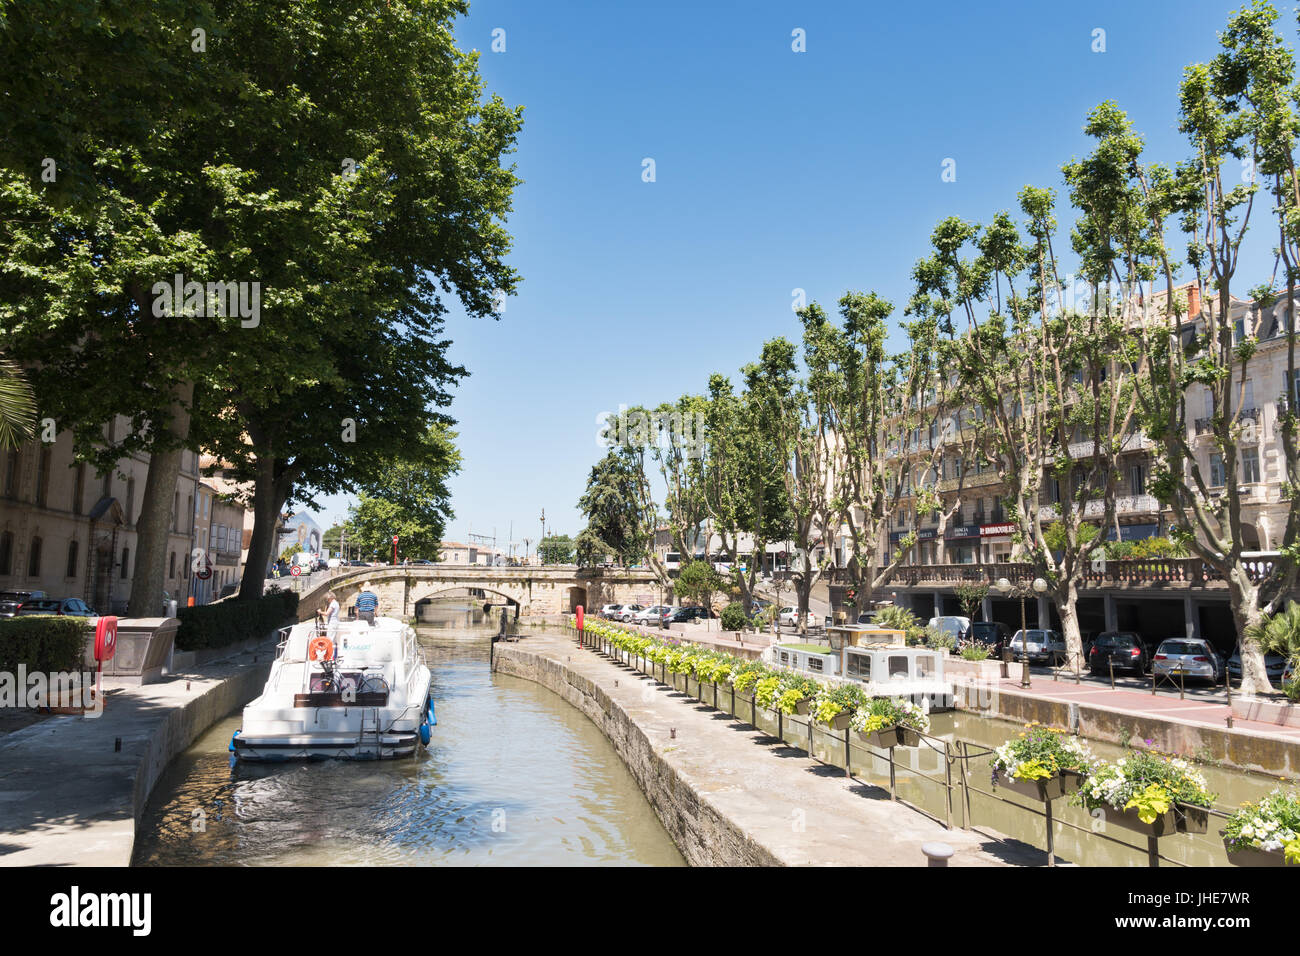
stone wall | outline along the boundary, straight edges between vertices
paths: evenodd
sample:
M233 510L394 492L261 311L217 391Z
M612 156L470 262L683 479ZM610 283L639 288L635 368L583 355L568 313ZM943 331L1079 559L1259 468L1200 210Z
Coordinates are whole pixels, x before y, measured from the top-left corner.
M267 680L273 655L268 647L268 653L259 659L266 662L246 667L207 688L183 704L170 710L151 733L146 749L135 770L134 789L134 818L138 823L152 790L172 759L191 746L200 735L260 694Z
M560 696L590 718L608 738L636 780L667 832L689 863L696 866L780 866L782 861L748 836L735 823L717 811L674 771L635 721L595 683L571 671L561 663L511 644L497 644L494 658L497 671L537 682Z
M1238 769L1281 775L1300 774L1300 742L1230 729L1184 723L1152 716L1021 694L1000 686L995 694L957 695L958 707L1025 723L1035 721L1069 729L1091 739L1120 744L1127 737L1135 741L1151 740L1150 748L1164 752L1198 757Z

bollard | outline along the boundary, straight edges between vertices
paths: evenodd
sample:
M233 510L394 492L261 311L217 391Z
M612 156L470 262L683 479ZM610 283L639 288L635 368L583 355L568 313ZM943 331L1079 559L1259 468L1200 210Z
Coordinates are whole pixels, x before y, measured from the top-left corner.
M954 854L954 850L950 845L940 842L927 842L921 846L922 853L926 856L929 867L948 867L948 861Z

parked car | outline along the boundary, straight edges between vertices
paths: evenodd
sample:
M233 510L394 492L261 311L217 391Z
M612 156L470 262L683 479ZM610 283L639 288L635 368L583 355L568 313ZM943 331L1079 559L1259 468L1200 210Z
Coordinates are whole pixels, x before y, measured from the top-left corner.
M662 623L662 619L674 609L670 606L656 605L639 610L632 618L632 623L647 626L658 626Z
M1271 683L1276 683L1281 680L1286 664L1286 658L1281 655L1268 652L1265 656L1265 667L1266 675ZM1242 675L1240 651L1236 650L1227 660L1226 669L1229 676L1235 680L1240 680Z
M1140 675L1149 670L1151 663L1151 647L1137 632L1125 631L1107 631L1099 634L1089 650L1088 658L1089 672L1095 676L1109 673L1112 668L1116 671L1128 671Z
M631 623L634 617L643 610L645 610L644 606L637 604L628 604L622 606L615 619L625 623Z
M1019 660L1026 656L1031 663L1038 662L1058 663L1066 658L1066 644L1061 634L1055 630L1034 628L1027 631L1027 642L1025 631L1017 630L1009 643L1014 660Z
M778 615L778 621L780 625L791 627L798 627L798 609L793 606L787 606L781 608ZM817 624L816 616L811 610L807 612L807 625L811 627Z
M665 619L667 623L685 623L698 620L706 620L717 616L702 606L685 606L674 609Z
M1008 647L1012 638L1012 633L1008 626L1000 622L993 622L979 621L971 624L966 634L966 640L975 641L988 647L992 658L999 659L1004 648Z
M963 639L971 626L971 621L969 617L961 616L937 616L929 619L926 626L935 628L959 641Z
M13 617L24 603L30 600L47 598L46 592L38 590L34 591L7 590L0 592L0 617Z
M25 601L17 612L18 616L36 615L41 614L48 615L90 617L98 616L95 611L78 598L70 598L58 599L43 598Z
M1153 670L1155 674L1168 677L1183 676L1207 679L1217 685L1224 672L1224 662L1217 652L1204 640L1178 637L1164 640L1160 643L1153 658Z
M597 612L597 616L607 619L614 619L618 611L621 610L622 605L618 604L606 604Z

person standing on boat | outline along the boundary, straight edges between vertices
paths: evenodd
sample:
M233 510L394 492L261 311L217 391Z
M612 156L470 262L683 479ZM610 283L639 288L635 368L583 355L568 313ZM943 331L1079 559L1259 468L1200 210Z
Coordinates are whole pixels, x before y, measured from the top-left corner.
M339 623L340 605L336 595L332 590L325 595L326 604L323 610L325 618L326 635L332 642L336 642L336 637Z
M373 627L378 606L378 599L376 594L370 590L370 582L365 582L362 586L362 590L357 596L355 603L358 618L366 621Z

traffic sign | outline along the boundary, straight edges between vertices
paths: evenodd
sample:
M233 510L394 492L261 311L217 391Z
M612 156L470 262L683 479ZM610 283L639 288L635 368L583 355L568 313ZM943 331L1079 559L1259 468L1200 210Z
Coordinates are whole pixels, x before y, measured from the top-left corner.
M302 572L302 568L298 565L292 566L290 571L291 575L295 577L300 576Z
M212 570L209 566L203 569L195 572L195 577L199 580L207 580L212 577Z

